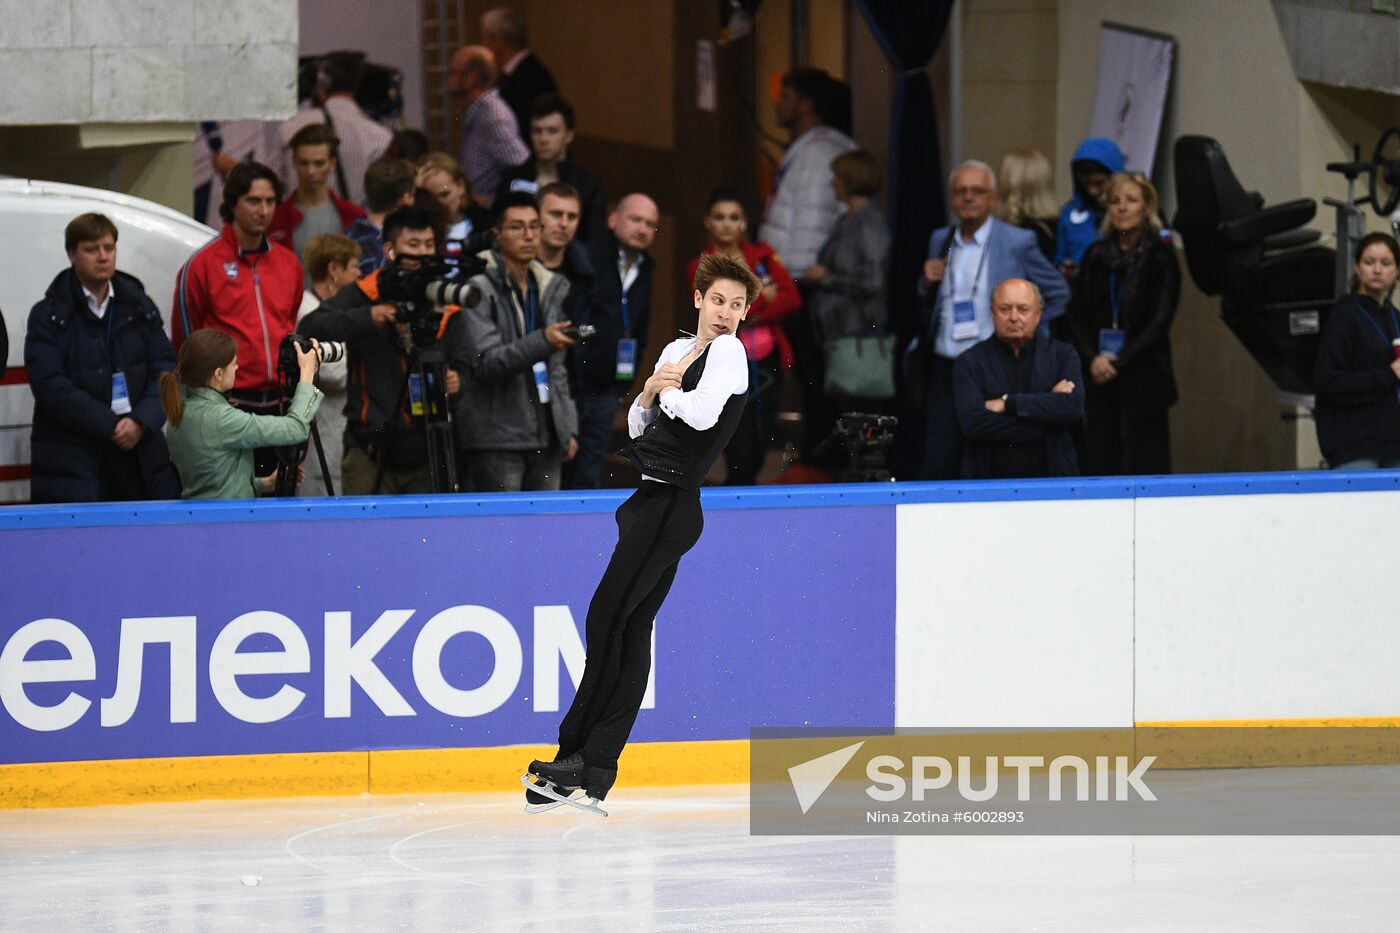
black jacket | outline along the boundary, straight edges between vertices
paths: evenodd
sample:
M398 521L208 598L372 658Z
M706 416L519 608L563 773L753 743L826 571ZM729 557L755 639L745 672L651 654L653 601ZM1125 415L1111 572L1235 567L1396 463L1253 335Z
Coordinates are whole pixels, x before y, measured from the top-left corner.
M1384 310L1369 298L1351 294L1340 297L1331 311L1321 335L1315 370L1316 397L1315 420L1320 447L1328 462L1333 465L1360 458L1384 458L1400 456L1400 384L1390 366L1394 358L1391 341L1397 337L1397 311L1389 304Z
M563 276L570 285L563 304L563 318L578 324L588 322L593 317L592 304L595 299L595 275L590 257L584 245L575 240L568 245L562 265L553 271ZM567 350L566 361L571 387L576 394L579 387L577 374L579 367L578 354L583 349L581 344Z
M376 456L384 452L386 465L398 468L419 466L427 462L428 454L425 429L414 422L404 388L411 363L400 342L398 325L374 325L371 310L378 297L378 272L346 286L298 322L298 332L322 340L342 341L347 344L346 444L359 447ZM465 379L466 363L459 311L447 319L446 327L438 343L449 365Z
M1083 421L1085 395L1078 356L1071 345L1040 334L1033 341L1029 392L1017 394L1008 383L1000 342L995 336L976 344L958 357L954 366L954 408L964 439L963 477L984 478L993 475L991 465L997 447L1042 445L1047 476L1071 476L1080 473L1070 429ZM1005 414L987 411L986 400L1007 394ZM1070 394L1052 393L1051 388L1063 379L1075 382L1076 389Z
M180 497L180 487L162 431L165 421L159 393L159 374L176 368L176 356L157 309L137 278L117 271L113 284L115 291L105 319L99 320L88 308L75 272L68 268L54 279L42 300L30 312L25 341L25 361L35 402L31 436L31 500L35 502L89 502L99 500L104 456L117 449L110 438L119 418L111 409L113 371L124 372L132 408L130 416L145 428L144 437L129 455L136 457L150 499L171 499Z
M529 124L531 104L537 97L547 93L557 93L558 89L553 76L532 52L528 52L510 75L502 74L498 86L499 93L515 114L521 138L529 146Z
M591 242L597 240L605 229L606 210L604 201L602 179L567 159L558 165L559 180L576 188L580 195L580 219L576 240ZM495 195L495 203L512 190L512 185L517 182L529 182L530 186L522 188L532 194L536 194L533 184L537 173L535 156L531 155L527 161L505 172Z
M1117 247L1108 240L1096 240L1084 254L1068 311L1069 333L1084 364L1081 379L1088 393L1120 391L1125 416L1131 421L1140 421L1163 413L1178 400L1168 335L1178 304L1181 280L1174 249L1152 233L1129 274L1118 274L1116 283L1122 294L1119 326L1125 333L1125 343L1116 365L1118 377L1104 386L1095 386L1088 376L1089 365L1098 353L1099 329L1112 327L1111 273Z
M573 374L581 392L596 393L612 390L624 391L629 387L616 381L617 341L626 334L637 340L637 373L641 375L646 352L655 261L644 253L641 257L637 276L627 294L627 326L624 331L622 282L617 269L619 243L611 231L606 231L588 247L588 256L594 272L594 295L589 319L574 323L590 323L598 328L597 333L577 350Z

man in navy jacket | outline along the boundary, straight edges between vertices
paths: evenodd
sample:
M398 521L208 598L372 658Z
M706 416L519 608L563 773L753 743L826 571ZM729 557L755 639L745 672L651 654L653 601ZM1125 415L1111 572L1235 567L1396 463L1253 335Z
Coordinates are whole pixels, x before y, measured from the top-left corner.
M1076 381L1081 372L1077 353L1071 345L1037 333L1045 302L1035 284L1023 279L1010 279L997 285L991 304L996 333L959 356L954 366L954 400L956 416L964 438L962 476L970 478L1012 478L1076 475L1079 467L1069 429L1083 419L1084 390Z
M25 360L35 401L31 438L31 501L36 502L89 502L179 498L180 488L162 431L165 421L158 386L160 373L175 369L176 357L158 311L138 280L116 270L116 228L106 216L89 213L73 219L65 230L65 246L72 266L59 274L29 316L25 342Z

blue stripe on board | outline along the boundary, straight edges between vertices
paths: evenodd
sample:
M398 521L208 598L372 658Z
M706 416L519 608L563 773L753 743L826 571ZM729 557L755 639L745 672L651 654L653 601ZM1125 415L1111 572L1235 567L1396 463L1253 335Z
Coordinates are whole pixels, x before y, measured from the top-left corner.
M1309 494L1400 490L1400 471L1241 473L1122 478L1091 478L931 483L846 484L706 489L703 498L705 509L769 509L895 505L916 503L1083 500L1273 494ZM325 498L17 506L0 509L0 530L131 525L168 525L372 518L453 517L606 512L614 510L632 490L387 497Z

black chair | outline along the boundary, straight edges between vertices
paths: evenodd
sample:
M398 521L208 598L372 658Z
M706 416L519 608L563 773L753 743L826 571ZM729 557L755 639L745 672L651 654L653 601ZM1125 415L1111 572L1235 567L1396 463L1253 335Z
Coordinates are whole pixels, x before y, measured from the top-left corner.
M1183 240L1188 269L1195 284L1206 294L1221 297L1223 319L1281 390L1306 394L1313 393L1313 373L1320 330L1334 299L1334 250L1318 243L1320 232L1303 228L1316 214L1316 201L1301 199L1265 207L1260 194L1246 191L1233 172L1217 140L1201 136L1181 136L1174 145L1177 213L1172 224Z

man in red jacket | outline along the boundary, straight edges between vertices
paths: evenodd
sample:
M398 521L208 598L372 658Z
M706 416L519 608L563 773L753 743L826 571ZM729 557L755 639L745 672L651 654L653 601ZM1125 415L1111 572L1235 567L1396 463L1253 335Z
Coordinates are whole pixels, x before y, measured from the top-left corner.
M229 400L240 408L259 414L277 414L281 396L276 366L279 345L295 328L297 311L303 294L303 269L293 252L267 239L266 233L279 200L280 183L272 169L253 161L237 165L226 178L220 213L225 222L220 235L196 252L179 272L172 308L172 340L177 350L188 335L201 328L212 327L230 334L237 344L238 372ZM260 476L275 466L270 451L259 451L256 465Z

